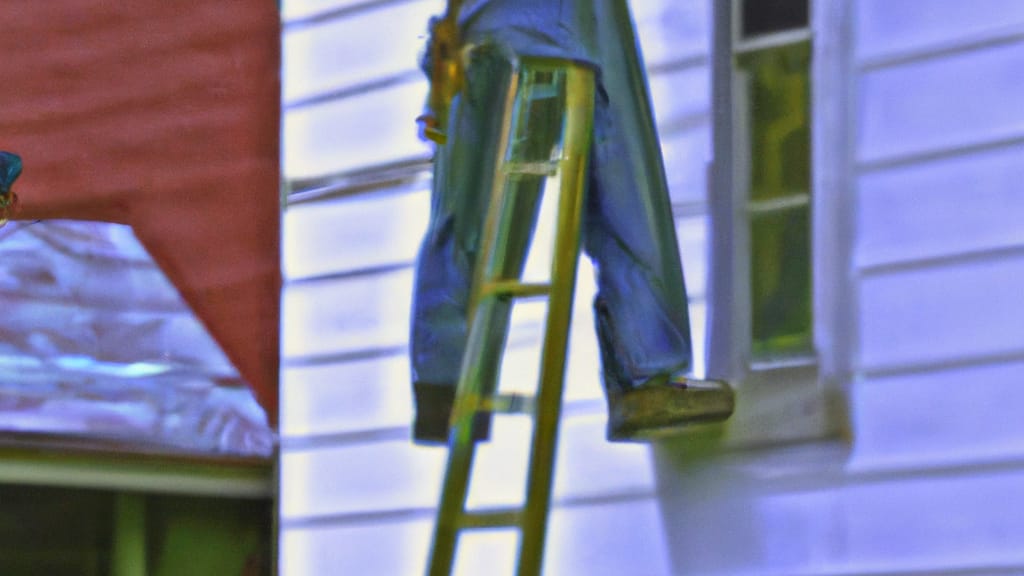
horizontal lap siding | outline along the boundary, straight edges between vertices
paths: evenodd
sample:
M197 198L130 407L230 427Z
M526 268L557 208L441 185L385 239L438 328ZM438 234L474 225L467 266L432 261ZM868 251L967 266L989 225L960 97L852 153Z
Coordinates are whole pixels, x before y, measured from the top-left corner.
M1003 139L1020 137L1024 131L1024 106L1017 105L1024 97L1024 77L1018 72L1024 57L1024 41L971 50L869 71L861 76L860 97L860 128L858 154L860 161L866 163L897 159L901 156L933 152L951 147L982 144Z
M673 474L675 490L660 497L673 508L670 522L690 526L690 537L673 538L669 543L676 574L811 575L870 575L1017 574L1024 570L1024 557L1019 544L1024 525L1024 471L1014 465L944 469L929 468L881 473L860 472L846 468L846 447L817 445L798 449L776 449L702 461L682 475L675 466L658 472Z
M368 195L349 199L344 202L322 202L297 205L288 209L284 216L283 252L285 275L288 280L301 280L332 275L356 273L381 266L411 265L428 222L430 205L427 184L423 183L395 193Z
M1024 380L1024 164L1024 81L1019 69L1024 61L1024 5L996 0L967 4L945 0L922 0L904 3L857 1L859 72L856 194L857 238L854 248L859 320L859 378L850 392L852 446L842 483L830 496L830 512L845 519L828 554L849 572L973 573L1018 573L1024 563L1018 542L1024 537L1021 451L1024 446L1024 424L1012 415L1020 410Z
M372 91L355 94L343 100L332 100L285 111L282 132L285 145L283 152L283 165L286 176L293 178L313 177L328 173L352 171L369 166L413 158L426 158L429 154L429 147L415 137L417 130L414 120L422 111L422 104L427 92L426 82L418 82L391 85Z
M544 573L553 575L624 576L669 576L662 560L667 554L661 535L662 529L658 508L653 498L612 502L599 506L574 506L557 508L552 511ZM424 574L433 520L432 515L398 516L357 524L328 524L284 528L280 544L281 561L288 574L328 574L416 575ZM473 533L470 538L485 538L485 542L468 542L468 555L459 557L455 573L466 576L513 575L514 536L503 531L493 534Z
M1024 424L1019 417L1024 401L1024 85L1024 4L1010 0L988 0L966 3L955 0L849 0L853 113L847 126L817 128L850 131L851 162L852 271L855 356L853 381L845 392L848 441L762 448L725 455L716 454L698 437L659 445L653 459L674 574L729 575L1007 575L1024 573L1024 458Z
M281 452L281 567L288 576L357 573L401 576L422 573L444 466L444 449L414 446L409 440L412 407L407 350L413 264L429 215L429 181L417 178L410 184L355 195L294 204L284 214L283 264L288 284L284 293ZM285 4L285 47L284 171L291 180L302 180L429 156L430 148L415 138L415 123L426 89L415 68L428 13L436 13L442 3L422 0L369 3L310 1ZM670 575L649 449L638 445L613 445L605 442L605 412L590 302L594 291L593 269L583 261L577 291L568 364L565 415L561 425L546 574ZM709 131L705 7L660 0L636 1L635 10L647 61L656 71L651 80L692 302L692 320L702 334L706 228L704 208ZM509 504L521 498L528 426L524 418L502 417L497 421L493 440L480 449L471 505ZM543 304L517 305L502 377L502 387L528 388L535 381ZM511 573L514 534L468 537L459 574ZM317 20L316 16L336 9L341 18Z
M1024 253L940 265L867 277L861 280L861 363L864 371L898 370L969 361L986 357L1024 353L1024 308L1021 304L1024 293Z
M859 384L852 392L853 426L856 431L856 443L850 466L866 470L889 469L905 470L923 466L961 466L1018 459L1024 452L1024 427L1020 423L1020 407L1024 405L1024 360L1008 360L913 373L873 377Z
M446 451L440 448L426 448L413 445L404 437L375 441L338 442L332 445L290 449L282 458L282 465L291 473L283 479L281 513L284 522L315 517L341 517L374 512L432 508L438 498ZM653 469L648 449L638 445L608 445L604 440L604 418L602 414L567 417L561 428L554 498L558 502L654 494ZM478 448L475 480L468 499L470 506L495 507L521 504L528 446L522 440L529 426L528 419L507 417L496 420L492 440Z
M1024 288L1024 226L1024 161L1024 81L1018 71L1024 59L1024 9L1017 3L986 1L965 12L962 3L924 0L911 3L927 9L912 23L904 9L891 10L887 3L859 2L859 53L866 64L859 75L857 154L860 167L856 182L857 238L855 245L860 319L859 365L868 383L920 371L941 380L944 365L983 364L1024 353L1024 307L1020 303ZM1005 41L1006 29L1020 31L1020 39ZM984 42L985 34L999 41Z
M859 179L858 208L859 231L858 264L863 268L873 268L925 261L932 259L1024 246L1024 160L1024 143L948 158L923 162L865 174Z
M590 276L584 273L576 310L568 396L547 562L549 574L1009 574L1024 571L1020 453L1024 452L1024 426L1016 419L1024 377L1023 286L1021 155L1024 44L1011 40L1024 21L1019 3L995 0L966 4L950 0L921 0L897 6L881 0L857 0L855 45L854 196L856 234L853 247L858 378L849 391L850 445L808 447L810 456L788 459L789 449L777 446L718 459L650 457L645 449L618 449L602 440L604 418L589 308ZM364 573L421 574L443 465L440 450L414 447L407 440L411 405L405 353L411 266L426 221L427 187L416 185L396 192L292 207L285 219L286 274L295 282L286 294L282 472L282 565L286 574ZM291 177L313 176L427 155L430 150L410 137L425 84L409 75L415 68L389 53L380 64L309 76L288 98L301 104L287 111L285 167ZM635 9L649 63L658 72L651 78L691 294L694 322L703 322L704 193L709 131L706 64L679 68L677 63L706 55L703 42L691 43L690 28L709 15L693 3L636 1ZM490 457L504 461L474 501L492 504L515 495L518 450L497 436ZM535 335L528 320L518 326L506 372L510 380L527 380ZM467 559L467 574L489 553L509 558L512 539L499 534ZM370 85L385 74L402 81L338 100L316 101L317 95ZM418 19L425 2L393 2L385 10ZM351 30L384 14L353 10ZM970 49L949 49L962 40Z
M286 107L319 95L392 77L415 74L418 70L415 56L423 50L428 18L438 12L438 2L386 3L361 15L335 19L316 26L291 30L286 28L283 38L285 58L283 64L289 80L284 89L284 102Z
M997 35L1024 24L1024 6L1016 0L978 0L968 3L957 0L906 0L896 3L883 0L859 0L853 3L857 34L855 50L857 57L863 60L877 59L907 52L921 53L952 40L967 40Z

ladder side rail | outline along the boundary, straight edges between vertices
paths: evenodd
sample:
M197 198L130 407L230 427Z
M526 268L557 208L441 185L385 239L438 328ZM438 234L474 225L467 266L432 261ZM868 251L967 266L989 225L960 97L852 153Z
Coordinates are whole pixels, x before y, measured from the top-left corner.
M563 156L560 166L558 220L551 274L552 281L537 403L529 469L526 503L522 521L518 576L535 576L541 574L551 495L565 373L566 357L579 253L587 170L592 132L595 88L594 71L576 64L567 70L563 149Z
M530 134L519 134L527 123L517 121L529 103L522 93L530 88L521 82L518 62L514 60L508 84L495 173L474 274L471 303L468 309L469 329L452 416L448 461L428 571L432 576L450 574L454 563L459 534L467 514L465 507L476 446L473 435L479 423L491 417L488 405L495 394L498 375L507 338L512 302L510 295L497 293L490 288L505 282L518 282L523 270L539 209L544 175L512 173L502 168L513 163L511 144L518 138L527 138Z
M519 574L540 574L552 479L567 346L579 246L586 168L593 111L593 70L561 61L532 61L525 69L515 61L507 89L495 174L473 282L469 332L454 406L447 467L429 564L430 576L443 576L452 573L460 530L511 524L520 529ZM489 419L498 403L495 394L514 298L547 293L549 300L542 355L541 380L538 389L525 504L521 508L498 512L468 512L465 507L475 450L474 431L480 418ZM520 281L546 181L557 176L559 192L556 238L550 285L524 285ZM533 100L550 100L558 89L548 81L563 73L565 101L559 102L557 127L537 130L535 113L553 112L550 101L537 110L530 107ZM558 158L545 163L529 155L557 146Z
M488 335L487 327L477 313L489 252L493 250L499 217L496 211L501 205L505 183L500 171L495 170L489 207L484 225L471 288L471 299L467 312L469 330L453 410L447 463L428 563L428 575L433 576L445 576L452 573L461 521L468 491L469 476L475 453L475 444L472 439L475 413L466 409L468 396L479 396L482 385L478 376L487 369L479 363L488 344L485 340ZM514 99L518 89L518 70L513 67L507 88L498 149L498 165L507 155L511 131Z

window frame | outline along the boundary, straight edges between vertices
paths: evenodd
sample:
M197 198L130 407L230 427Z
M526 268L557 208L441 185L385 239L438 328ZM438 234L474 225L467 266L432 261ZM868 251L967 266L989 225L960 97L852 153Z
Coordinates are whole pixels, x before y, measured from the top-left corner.
M852 85L851 2L810 2L808 29L773 33L752 39L740 39L740 0L712 3L712 52L713 160L709 166L710 266L708 297L708 377L727 379L737 391L737 411L719 436L726 445L742 446L823 438L842 434L846 427L844 390L853 378L851 367L855 337L854 287L850 279L853 223L851 183L854 128L850 91ZM741 147L745 113L742 97L738 92L736 56L740 53L810 40L811 189L810 194L811 231L812 356L755 362L752 358L748 193L741 176L750 166Z

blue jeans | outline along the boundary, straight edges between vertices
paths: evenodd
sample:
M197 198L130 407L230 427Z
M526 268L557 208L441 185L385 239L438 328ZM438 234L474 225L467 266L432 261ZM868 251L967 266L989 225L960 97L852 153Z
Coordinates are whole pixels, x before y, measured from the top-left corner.
M692 358L686 294L670 203L645 85L639 102L635 92L605 89L600 79L609 77L599 70L583 229L583 248L597 268L597 294L594 305L605 387L619 392L642 384L653 376L688 371ZM476 49L467 68L465 88L452 104L448 142L436 150L431 219L418 259L411 336L413 382L417 383L417 406L422 408L423 387L450 388L456 385L467 335L466 317L475 260L494 173L501 115L495 113L495 102L502 102L511 68L498 49Z

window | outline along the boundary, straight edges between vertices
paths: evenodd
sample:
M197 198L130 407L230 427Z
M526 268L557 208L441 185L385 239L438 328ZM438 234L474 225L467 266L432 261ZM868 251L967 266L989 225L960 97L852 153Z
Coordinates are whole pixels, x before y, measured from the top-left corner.
M726 378L738 388L741 402L729 430L737 442L764 440L763 435L817 436L830 426L821 386L823 342L831 343L833 313L821 311L839 300L824 295L827 276L841 264L822 252L823 234L834 234L835 196L820 197L818 173L839 155L822 154L815 132L824 115L815 105L824 93L816 71L838 65L835 57L816 68L814 59L824 52L815 47L810 0L733 0L714 4L715 38L713 44L714 159L710 199L712 272L709 290L709 376Z
M810 354L812 349L810 275L810 130L809 75L810 44L806 16L806 2L776 2L765 4L744 1L742 18L744 33L734 47L737 168L741 168L736 185L745 209L746 222L741 223L749 232L749 261L751 358L754 362ZM748 30L768 30L768 35L757 33L747 34Z

